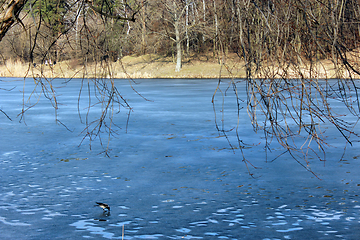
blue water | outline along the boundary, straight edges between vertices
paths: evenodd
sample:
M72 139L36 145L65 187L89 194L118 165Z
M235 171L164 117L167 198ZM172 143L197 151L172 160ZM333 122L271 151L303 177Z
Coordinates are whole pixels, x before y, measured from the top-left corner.
M348 147L343 161L339 161L343 151L343 139L329 127L328 141L337 147L328 147L326 164L315 159L311 159L311 167L317 177L307 171L286 154L272 162L266 160L262 144L262 136L253 132L247 112L242 111L240 129L244 141L251 144L245 150L246 157L257 169L250 167L252 178L244 164L239 150L232 151L224 137L220 136L215 126L212 96L217 85L217 80L163 79L159 80L136 80L135 89L150 101L146 101L132 90L127 80L116 80L116 86L132 108L129 125L126 130L127 109L122 108L113 121L120 127L110 143L110 158L101 153L103 149L97 140L91 143L90 151L88 138L79 145L83 137L81 133L85 126L79 119L77 100L81 80L73 80L65 87L62 79L54 80L59 106L57 117L67 128L55 121L55 112L48 100L40 98L38 105L28 111L20 124L17 115L22 110L24 82L20 79L1 79L0 107L13 121L0 114L0 235L2 239L207 239L357 239L360 234L359 221L360 155L358 142ZM225 98L225 128L231 128L237 123L234 96L229 92ZM80 99L81 117L85 120L88 101L85 93ZM94 206L95 202L104 202L112 206L110 215L103 213L102 209ZM32 79L27 79L25 87L25 98L34 87ZM89 119L96 119L99 107L95 106L94 111L90 112ZM274 144L274 157L283 151ZM221 97L216 97L216 107L222 106ZM217 122L221 121L221 113L217 107ZM28 104L37 102L37 98L31 98ZM240 93L245 94L244 88L239 84ZM105 133L102 140L107 141Z

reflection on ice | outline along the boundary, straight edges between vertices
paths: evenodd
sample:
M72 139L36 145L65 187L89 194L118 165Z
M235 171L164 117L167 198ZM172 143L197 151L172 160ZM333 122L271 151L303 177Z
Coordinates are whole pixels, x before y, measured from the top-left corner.
M182 228L180 229L176 229L176 231L183 233L189 233L191 230L187 228Z
M284 233L289 232L302 230L304 228L298 227L296 228L291 228L283 230L275 230L278 232Z
M308 216L308 219L312 219L316 221L317 222L327 221L334 220L339 220L341 216L342 217L344 213L342 212L337 212L335 211L331 213L328 213L321 211L320 210L311 208L312 209L307 209L308 211L312 211L312 213L310 213L314 216Z
M11 152L7 152L3 153L4 158L5 157L9 157L7 156L12 155L17 153L20 151L9 151Z
M24 223L23 223L18 220L7 221L5 217L1 217L0 215L0 221L4 224L12 226L18 226L22 227L26 226L30 226L32 224Z
M161 234L155 234L153 235L139 235L135 236L135 238L140 239L162 239L160 238L164 236Z
M76 222L69 225L77 228L78 229L85 230L89 232L90 232L90 234L100 235L105 238L108 239L121 239L121 235L120 237L113 237L116 235L113 233L107 232L106 233L105 228L97 226L96 225L95 223L91 222L88 220L80 220Z

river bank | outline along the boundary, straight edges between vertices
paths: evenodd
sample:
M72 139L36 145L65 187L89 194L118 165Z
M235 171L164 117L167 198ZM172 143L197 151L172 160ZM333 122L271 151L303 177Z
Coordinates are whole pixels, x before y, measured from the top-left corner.
M220 58L216 58L203 55L184 60L182 64L182 68L180 72L175 72L175 63L172 57L165 57L150 54L141 56L127 56L116 62L106 61L95 63L82 64L77 60L62 61L54 65L44 64L32 64L9 60L4 64L0 64L0 77L30 77L69 78L92 78L96 77L113 78L220 78L246 78L246 67L245 62L235 55ZM338 77L349 78L349 73L341 69L336 69L330 60L324 60L312 65L311 72L309 65L299 66L294 67L280 68L271 64L266 64L261 71L253 75L256 78L317 78L321 79L326 78L340 78ZM351 77L358 78L354 73Z

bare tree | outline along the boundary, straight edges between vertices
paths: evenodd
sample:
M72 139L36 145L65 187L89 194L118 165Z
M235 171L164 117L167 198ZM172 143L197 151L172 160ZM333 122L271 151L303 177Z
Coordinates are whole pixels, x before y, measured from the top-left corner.
M109 141L112 135L116 134L116 125L113 121L114 114L122 109L126 109L128 117L131 109L116 87L112 75L112 70L110 62L111 58L117 58L118 53L114 54L114 49L118 44L113 43L115 33L114 28L126 27L122 23L134 20L142 5L136 1L119 1L111 2L107 0L96 1L88 0L64 1L57 0L49 1L39 0L35 1L19 0L5 0L1 2L0 17L0 41L4 38L12 26L19 24L28 37L27 49L29 57L27 76L32 77L36 85L30 96L24 96L22 110L20 114L20 121L24 119L25 113L35 105L28 101L34 94L37 99L41 95L49 100L54 107L56 122L63 124L57 117L57 111L59 107L56 89L47 73L47 69L51 69L56 62L68 58L66 53L76 50L75 56L79 57L82 66L83 76L79 99L83 97L83 92L88 92L88 105L85 109L85 119L80 119L86 124L83 133L83 140L88 139L91 144L95 138L99 139L107 155L109 148ZM101 106L101 114L95 119L89 119L90 110L95 106ZM95 69L96 78L86 78L90 63ZM34 73L35 69L40 70L40 74ZM83 109L79 107L79 116ZM105 133L106 138L102 137Z
M271 143L275 142L280 144L298 163L311 172L310 161L314 156L322 161L326 159L326 149L328 145L322 124L326 122L331 124L345 140L345 150L347 144L352 144L353 138L359 138L359 133L355 127L357 122L346 122L343 117L334 112L332 105L334 98L343 103L347 110L347 114L352 115L358 120L360 116L359 89L359 81L353 80L353 76L359 76L358 55L359 38L355 37L359 34L358 5L357 1L279 1L235 1L226 7L235 9L238 32L237 41L232 43L235 50L239 57L245 64L239 68L246 68L246 87L247 99L239 99L238 90L238 81L234 79L225 90L221 90L221 79L214 95L214 100L222 92L221 98L225 101L224 92L231 90L235 93L239 119L240 113L246 109L248 113L255 132L262 131L265 139L264 147L265 151L270 150ZM235 128L237 144L228 140L231 146L238 149L242 152L245 147L238 124ZM219 131L227 137L233 132L223 128L221 124L217 124ZM237 71L224 64L224 69L235 76ZM249 162L243 154L243 160L248 167ZM325 60L329 62L327 66L323 65ZM215 113L219 110L214 105ZM333 70L327 71L332 66Z

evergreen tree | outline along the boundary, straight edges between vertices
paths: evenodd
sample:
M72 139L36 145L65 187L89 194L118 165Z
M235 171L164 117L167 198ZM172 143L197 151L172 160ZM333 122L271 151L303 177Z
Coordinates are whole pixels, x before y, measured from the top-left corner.
M52 36L55 37L59 34L64 31L64 25L65 15L67 12L68 8L67 1L63 0L37 0L33 6L34 12L38 17L42 19L45 24L50 30L52 32Z

